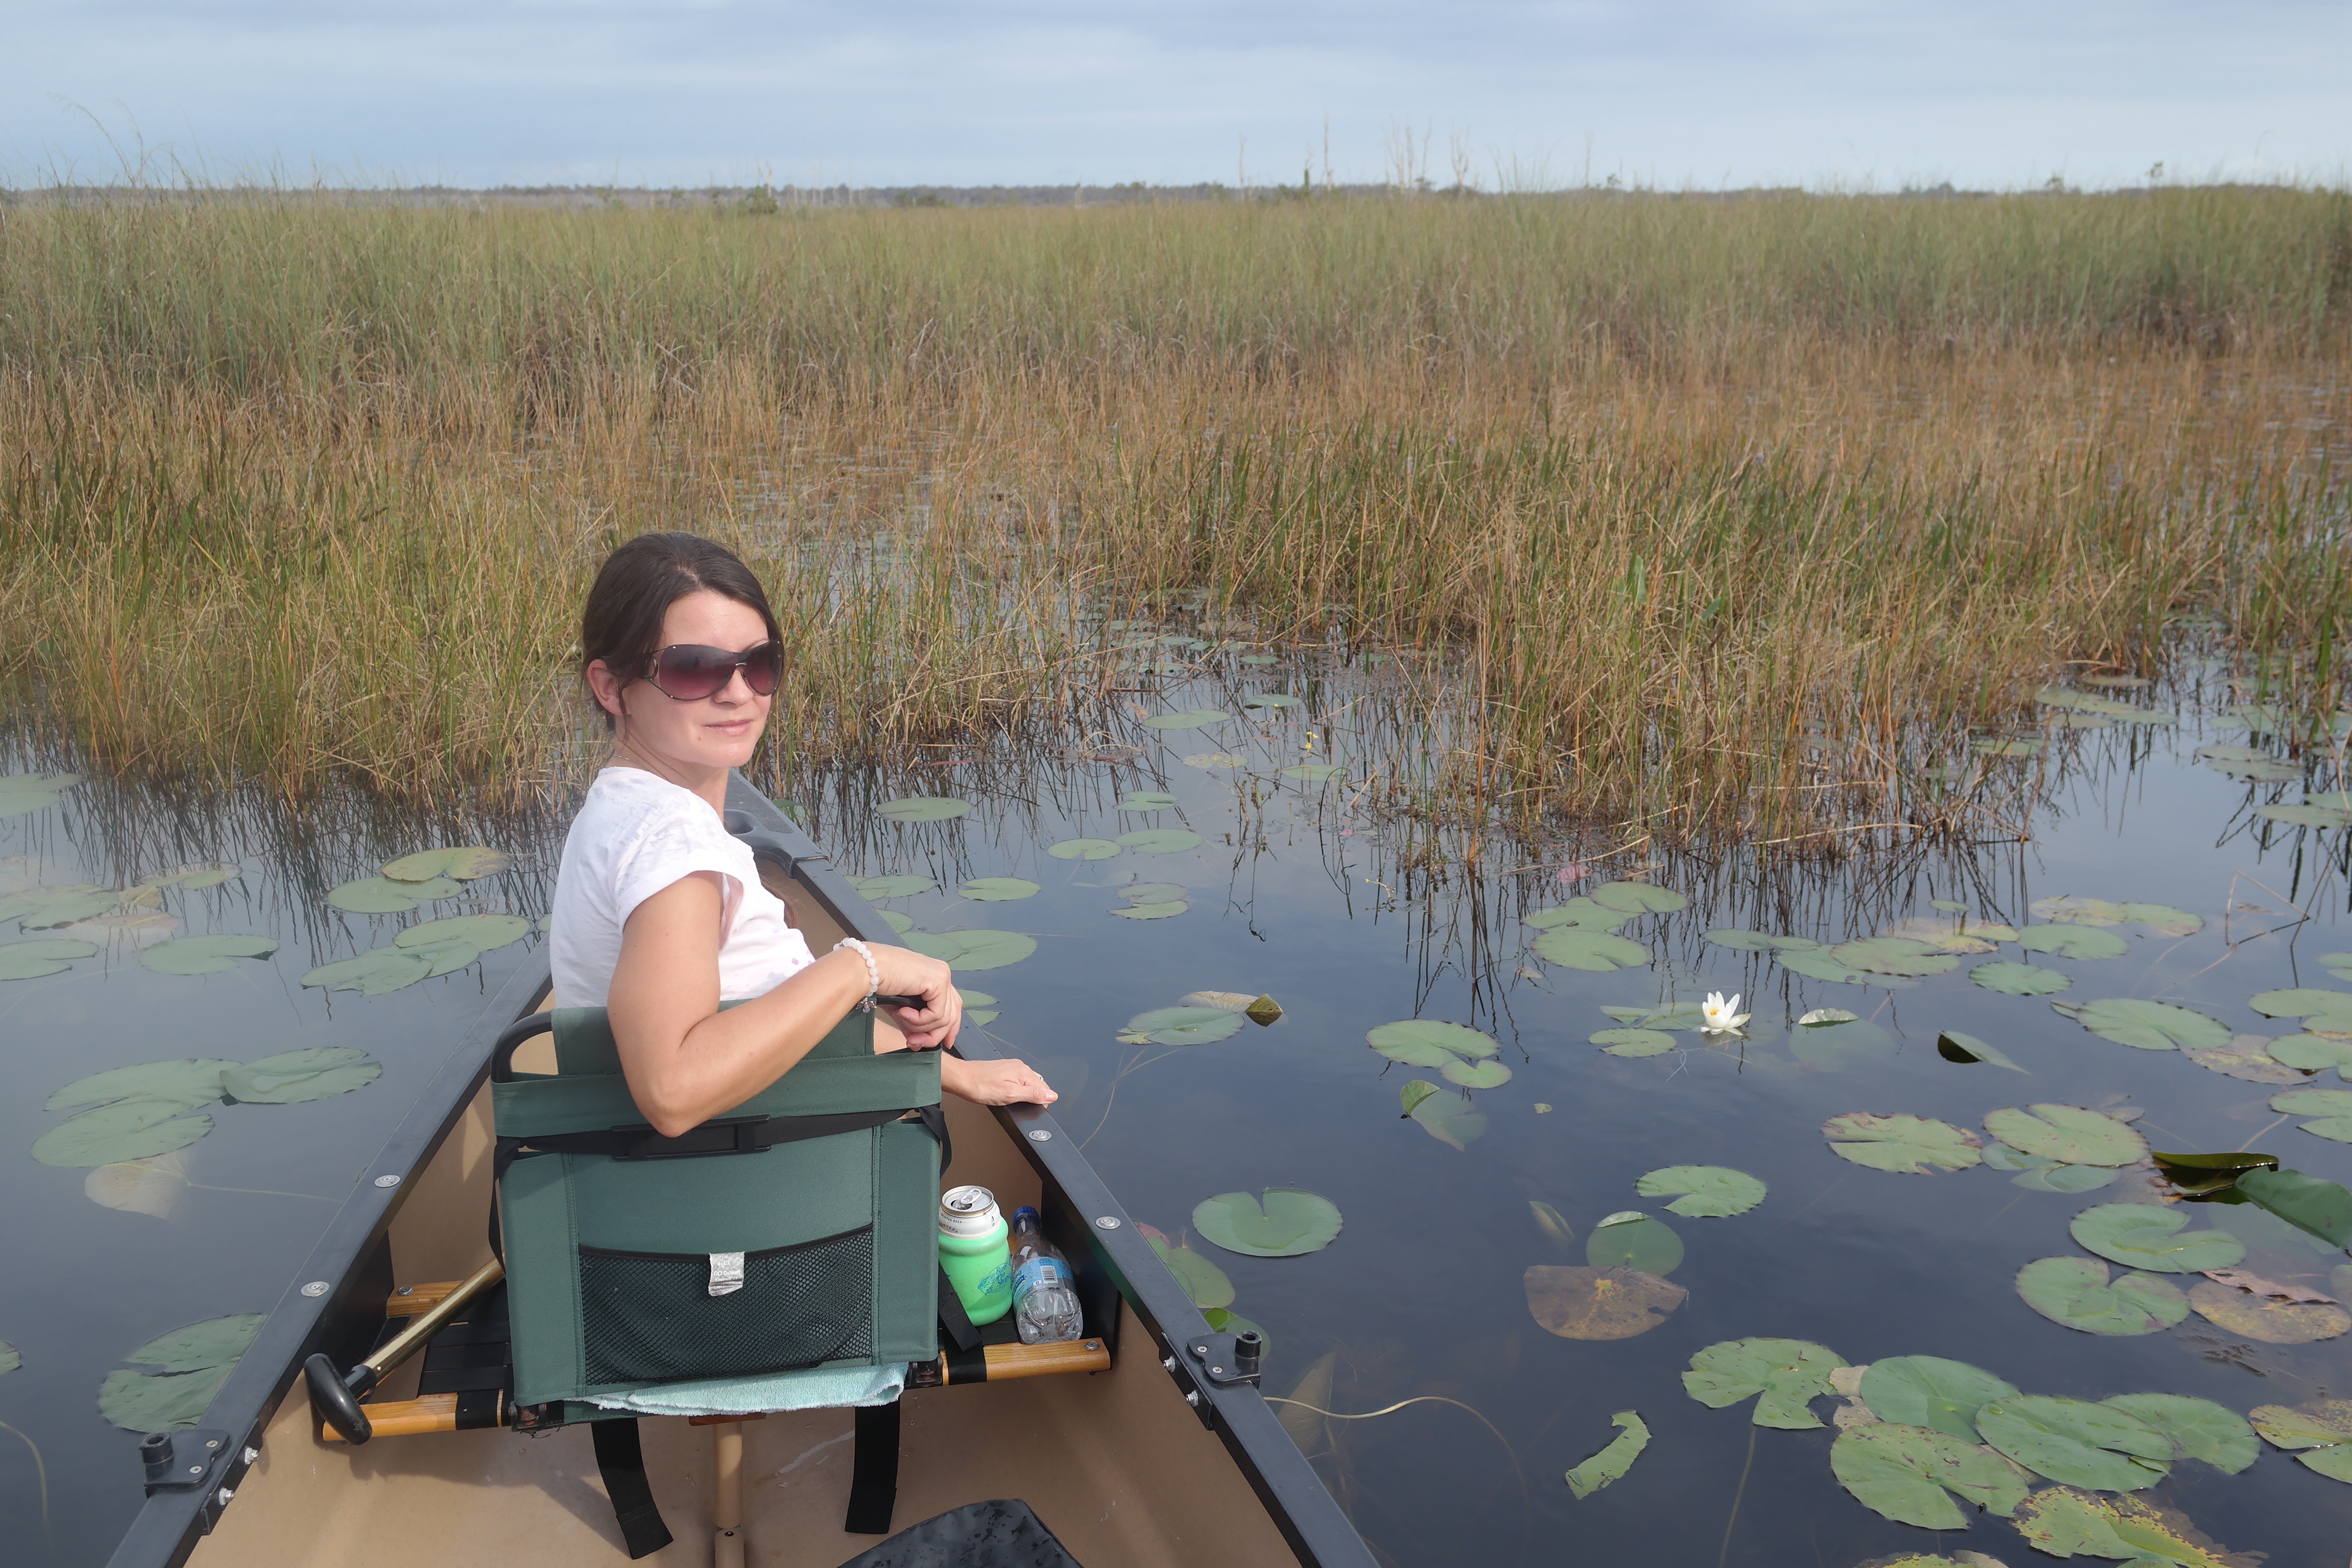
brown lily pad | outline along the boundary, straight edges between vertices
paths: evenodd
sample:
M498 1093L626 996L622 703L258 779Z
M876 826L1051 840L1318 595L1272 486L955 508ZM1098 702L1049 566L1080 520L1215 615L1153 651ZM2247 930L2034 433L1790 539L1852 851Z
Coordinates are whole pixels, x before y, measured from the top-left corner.
M2228 1044L2210 1047L2186 1049L2180 1053L2204 1068L2235 1079L2260 1083L2280 1085L2306 1082L2311 1075L2277 1060L2267 1052L2267 1037L2252 1034L2234 1036Z
M1687 1298L1687 1290L1658 1276L1623 1268L1534 1266L1527 1269L1524 1281L1529 1310L1546 1331L1564 1338L1591 1341L1621 1340L1643 1333L1664 1322Z
M2337 1299L2314 1288L2278 1282L2251 1271L2238 1268L2223 1268L2205 1271L2205 1277L2216 1282L2289 1303L2339 1304Z
M2231 1333L2273 1344L2297 1344L2326 1340L2352 1331L2352 1316L2336 1304L2291 1301L2208 1279L2192 1287L2189 1293L2189 1305L2201 1316Z

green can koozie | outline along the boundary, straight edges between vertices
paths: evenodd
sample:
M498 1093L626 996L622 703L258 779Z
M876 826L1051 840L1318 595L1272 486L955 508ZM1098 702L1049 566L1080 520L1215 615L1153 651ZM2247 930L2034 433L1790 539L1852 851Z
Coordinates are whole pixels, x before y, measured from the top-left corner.
M950 1190L940 1198L939 1230L940 1261L969 1318L976 1327L1000 1321L1013 1304L1008 1226L1000 1214L992 1193L982 1186L965 1185Z

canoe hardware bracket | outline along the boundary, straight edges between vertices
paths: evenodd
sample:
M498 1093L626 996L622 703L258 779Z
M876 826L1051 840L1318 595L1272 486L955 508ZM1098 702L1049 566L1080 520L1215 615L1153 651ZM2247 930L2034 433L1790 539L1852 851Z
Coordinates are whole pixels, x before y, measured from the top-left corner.
M1239 1334L1215 1332L1191 1337L1186 1345L1207 1381L1221 1387L1244 1384L1259 1384L1262 1338L1255 1330Z
M172 1433L149 1433L142 1437L139 1451L144 1472L145 1494L151 1497L160 1492L204 1490L215 1484L239 1452L229 1432L224 1429L196 1428Z

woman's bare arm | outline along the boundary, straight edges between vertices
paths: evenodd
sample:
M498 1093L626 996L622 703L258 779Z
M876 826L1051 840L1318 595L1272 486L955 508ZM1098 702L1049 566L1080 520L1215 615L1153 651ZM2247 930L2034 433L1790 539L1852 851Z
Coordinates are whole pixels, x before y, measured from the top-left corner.
M607 1005L626 1080L636 1104L659 1134L674 1137L760 1093L793 1066L869 993L866 962L853 950L829 953L760 997L720 1012L718 961L721 896L714 875L696 873L646 899L627 919ZM919 1016L930 1026L909 1031L920 1041L952 1042L962 1007L945 964L903 948L872 944L885 993L923 997Z

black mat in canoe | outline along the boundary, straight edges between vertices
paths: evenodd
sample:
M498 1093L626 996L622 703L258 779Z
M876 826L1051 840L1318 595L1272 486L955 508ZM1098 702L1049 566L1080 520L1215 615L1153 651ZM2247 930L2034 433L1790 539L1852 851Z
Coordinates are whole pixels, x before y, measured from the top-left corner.
M968 1504L910 1527L843 1563L842 1568L1082 1568L1024 1500L999 1500Z

